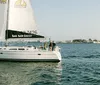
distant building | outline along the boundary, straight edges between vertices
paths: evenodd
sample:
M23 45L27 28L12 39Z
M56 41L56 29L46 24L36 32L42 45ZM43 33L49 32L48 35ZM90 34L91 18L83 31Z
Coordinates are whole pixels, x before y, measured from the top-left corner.
M83 39L75 39L71 42L74 43L87 43L87 40Z

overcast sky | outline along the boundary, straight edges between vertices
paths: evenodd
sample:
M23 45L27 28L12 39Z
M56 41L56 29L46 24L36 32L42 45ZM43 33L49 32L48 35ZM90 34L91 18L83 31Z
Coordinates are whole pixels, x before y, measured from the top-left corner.
M86 39L90 38L95 39L100 39L100 0L32 0L32 4L34 11L35 16L37 25L38 25L38 29L42 32L47 36L50 36L52 39L57 40L67 40L83 38Z

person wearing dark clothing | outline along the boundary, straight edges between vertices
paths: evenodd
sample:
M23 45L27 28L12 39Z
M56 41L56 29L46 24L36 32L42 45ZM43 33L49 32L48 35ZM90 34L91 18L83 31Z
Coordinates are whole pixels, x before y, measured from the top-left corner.
M54 51L56 46L56 44L53 40L52 45L52 51Z
M52 51L56 50L55 49L56 43L55 44L53 40L52 42L50 42L49 46L49 50Z
M51 41L49 45L49 50L52 51L52 47L53 45Z

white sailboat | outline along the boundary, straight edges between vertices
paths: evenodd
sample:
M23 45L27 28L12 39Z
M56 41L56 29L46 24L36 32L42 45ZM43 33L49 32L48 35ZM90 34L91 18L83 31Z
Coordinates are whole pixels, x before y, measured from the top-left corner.
M38 34L37 31L36 25L33 13L33 10L32 9L30 0L0 0L0 15L3 17L0 17L0 29L1 39L4 40L5 38L6 42L10 40L10 39L13 40L17 40L22 39L26 40L31 39L40 39L45 37L43 36ZM53 51L48 50L50 49L45 50L32 46L31 47L27 46L20 46L22 47L14 46L2 46L4 47L0 47L0 60L6 60L23 61L61 61L61 55L59 49L60 48L56 46L55 50Z

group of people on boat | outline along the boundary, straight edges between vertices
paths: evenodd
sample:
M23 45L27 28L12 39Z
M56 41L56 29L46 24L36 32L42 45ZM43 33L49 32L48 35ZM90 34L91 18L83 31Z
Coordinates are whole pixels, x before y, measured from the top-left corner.
M53 40L52 42L50 42L49 46L49 50L52 51L56 50L55 49L56 44Z
M46 50L48 47L50 51L54 51L56 46L56 43L54 41L50 41L49 44L49 46L47 42L44 42L44 46L40 46L40 48Z

